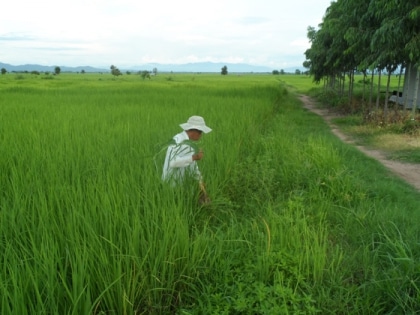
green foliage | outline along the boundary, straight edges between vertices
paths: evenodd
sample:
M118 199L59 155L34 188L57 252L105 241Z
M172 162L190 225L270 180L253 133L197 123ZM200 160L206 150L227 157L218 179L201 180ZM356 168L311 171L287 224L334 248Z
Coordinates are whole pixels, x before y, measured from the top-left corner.
M418 42L418 10L416 1L407 1L403 3L396 1L373 1L356 0L348 2L338 1L334 2L328 7L318 30L313 27L308 27L308 37L312 47L305 52L306 58L305 67L309 66L310 72L314 76L314 80L318 82L324 78L329 78L342 75L351 69L370 70L383 70L389 73L394 72L400 65L406 65L419 59L420 53Z
M146 70L142 71L141 70L140 74L143 80L147 78L150 80L151 78L150 72Z
M46 75L42 77L42 79L47 80L53 80L54 78L54 76L52 75Z
M116 66L112 65L111 64L110 70L111 68L111 73L112 75L117 77L121 75L122 75L122 73Z
M223 66L221 69L221 74L223 75L227 75L228 74L228 70L227 66Z
M416 148L412 148L414 149L408 149L398 150L391 153L390 156L391 159L397 160L405 162L420 164L420 149Z
M415 136L419 136L420 134L420 120L405 120L403 125L401 129L403 133L406 133Z
M371 84L371 80L368 78L364 78L360 80L357 82L360 84L366 85L370 85Z
M237 262L225 266L225 270L229 272L214 276L206 287L203 287L204 300L198 311L195 306L190 310L186 309L182 310L184 313L191 314L270 314L315 314L319 312L315 306L315 302L310 295L305 294L305 283L301 277L296 257L293 257L285 252L277 252L258 259L264 259L264 261L255 261L251 259L248 261L243 261L239 256ZM255 279L255 275L261 272L262 263L270 265L270 274L268 278L265 282L259 281Z
M336 91L332 89L327 89L317 95L317 98L321 104L326 107L329 107L341 110L342 108L344 111L347 106L348 102L347 101L347 97L341 95Z
M419 253L418 248L419 195L407 185L390 176L382 167L356 150L339 142L320 118L302 109L291 87L271 75L244 76L192 75L171 74L172 81L161 75L148 82L139 81L137 76L128 76L122 80L113 80L110 74L86 74L81 76L64 73L52 80L42 81L28 74L23 81L7 76L2 78L2 114L0 118L0 173L0 252L0 309L2 314L307 314L414 313L419 309L418 270ZM153 160L173 134L180 130L179 124L193 114L202 115L214 132L204 135L201 144L206 156L199 164L213 202L210 206L198 207L195 189L174 189L160 183L161 168ZM310 78L290 76L290 84L300 91L310 89Z

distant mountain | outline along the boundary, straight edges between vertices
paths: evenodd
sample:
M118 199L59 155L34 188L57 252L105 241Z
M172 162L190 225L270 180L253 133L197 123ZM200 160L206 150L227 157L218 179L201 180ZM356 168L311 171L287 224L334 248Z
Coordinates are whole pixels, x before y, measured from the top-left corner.
M49 71L50 72L54 72L56 66L47 66L35 64L15 65L17 66L3 63L0 62L0 68L4 68L9 72L22 72L27 71L29 72L34 71L45 72ZM87 66L69 67L65 66L59 66L62 72L80 72L83 70L86 72L106 72L110 70L108 69L103 69Z
M200 62L198 63L174 64L167 64L151 63L140 65L125 67L119 67L116 63L115 66L118 67L122 72L129 71L133 71L133 72L146 70L151 71L155 68L160 72L220 72L223 66L227 66L229 73L265 73L270 72L275 69L264 66L259 66L240 63L237 64L233 63L222 63ZM35 64L16 65L12 65L4 63L0 63L0 68L4 68L9 72L37 71L42 72L54 72L55 66L47 66ZM58 65L62 72L80 72L83 70L86 72L108 72L110 71L109 67L99 68L88 66L83 66L71 67Z
M213 72L220 73L223 66L227 66L229 73L272 73L273 70L283 70L287 73L294 73L297 69L303 72L308 70L301 66L283 68L279 67L273 68L265 66L252 65L248 64L238 63L223 63L201 62L196 63L176 64L165 64L151 63L129 67L128 69L122 67L123 70L129 70L133 71L146 70L151 71L155 68L160 72Z
M259 66L240 63L224 63L202 62L197 63L175 64L165 64L151 63L130 67L130 69L143 70L147 70L151 71L154 67L160 72L221 72L221 68L225 66L228 68L228 72L238 73L265 72L270 72L274 69L264 66Z

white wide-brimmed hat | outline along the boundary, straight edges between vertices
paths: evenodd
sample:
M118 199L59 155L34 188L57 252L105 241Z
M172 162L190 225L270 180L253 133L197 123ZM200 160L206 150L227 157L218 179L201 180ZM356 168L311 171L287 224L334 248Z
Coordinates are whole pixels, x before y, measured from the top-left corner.
M207 126L206 125L204 120L203 117L199 116L191 116L186 123L180 124L180 126L183 130L187 130L194 129L200 130L205 133L208 133L212 131L212 129Z

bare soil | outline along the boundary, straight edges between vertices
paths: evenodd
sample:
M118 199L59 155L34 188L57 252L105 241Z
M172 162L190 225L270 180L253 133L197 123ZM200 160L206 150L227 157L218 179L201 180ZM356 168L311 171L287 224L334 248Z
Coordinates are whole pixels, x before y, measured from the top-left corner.
M357 148L366 155L379 161L393 173L403 179L414 187L420 192L420 164L406 163L387 159L385 153L379 150L355 144L355 141L348 135L342 132L332 121L333 119L338 117L337 115L327 109L321 109L316 107L314 101L309 97L305 95L301 95L300 98L303 103L305 108L317 114L322 117L330 127L334 134L345 143L353 144Z

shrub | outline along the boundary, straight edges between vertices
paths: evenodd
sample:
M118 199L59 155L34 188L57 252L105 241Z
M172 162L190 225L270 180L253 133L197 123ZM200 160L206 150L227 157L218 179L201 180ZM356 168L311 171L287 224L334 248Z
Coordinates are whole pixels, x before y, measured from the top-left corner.
M420 120L418 119L416 120L410 120L405 122L402 128L403 133L409 134L412 135L420 135Z

